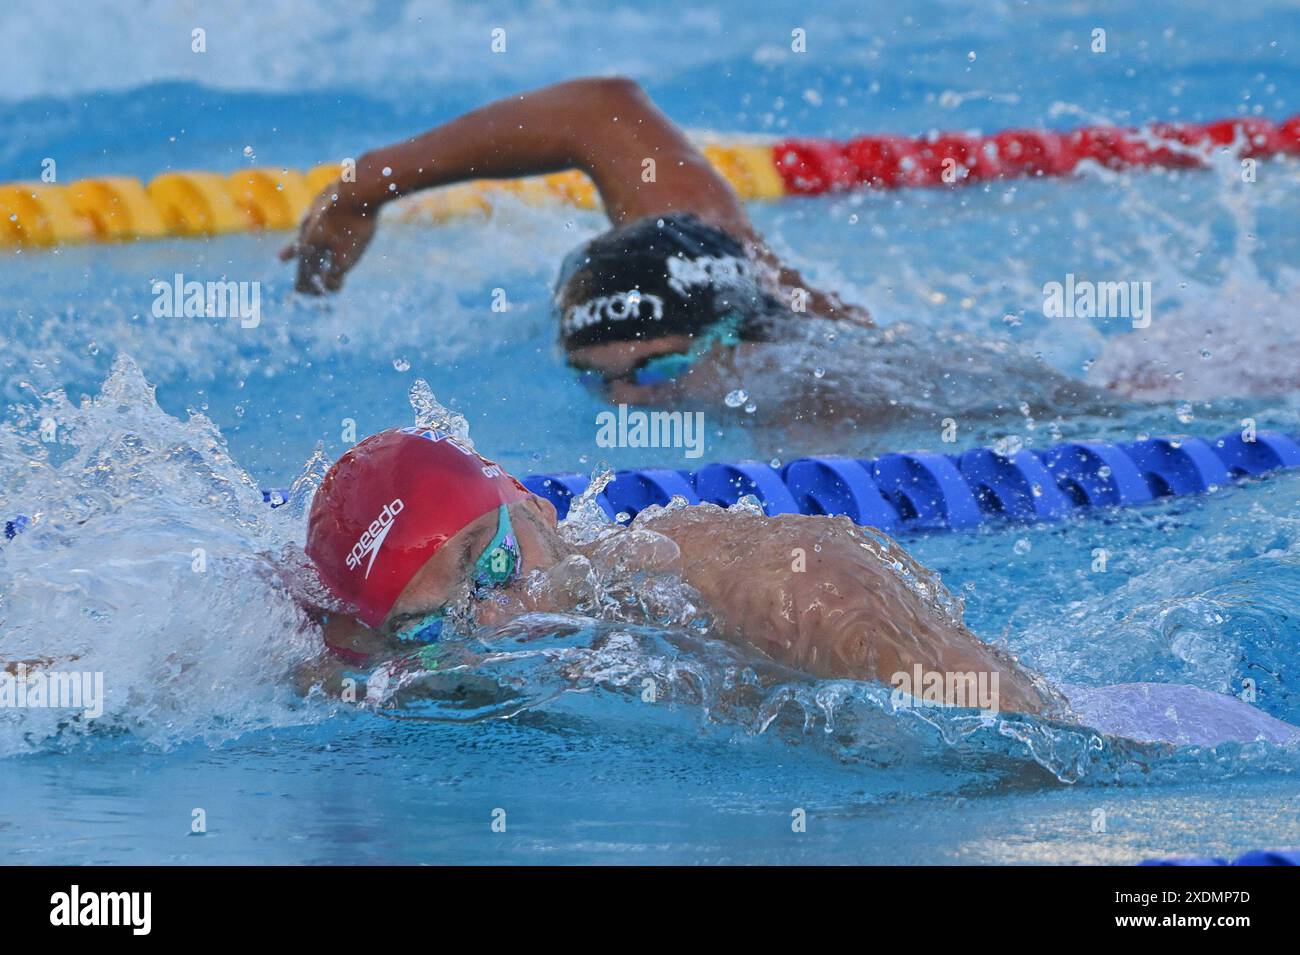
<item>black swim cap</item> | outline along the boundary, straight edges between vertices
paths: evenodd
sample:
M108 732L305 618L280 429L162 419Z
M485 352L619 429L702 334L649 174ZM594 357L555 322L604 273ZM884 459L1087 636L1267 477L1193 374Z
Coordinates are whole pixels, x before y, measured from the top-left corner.
M560 336L566 350L611 341L646 340L676 334L694 335L730 314L742 316L741 338L763 338L754 319L781 311L779 300L760 286L758 269L736 238L690 213L643 218L598 236L565 259L554 295L560 322Z

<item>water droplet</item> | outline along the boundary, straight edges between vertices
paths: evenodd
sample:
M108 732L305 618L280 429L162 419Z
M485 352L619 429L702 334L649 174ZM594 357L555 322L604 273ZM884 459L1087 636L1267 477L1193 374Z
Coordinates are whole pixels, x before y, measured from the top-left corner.
M350 339L348 335L341 333L337 336L337 340L341 345L346 345L350 343Z
M1202 347L1199 353L1203 359L1210 359L1212 355L1211 351L1207 348Z
M1101 465L1097 470L1097 474L1100 478L1107 479L1112 475L1112 469L1107 465Z
M399 372L405 372L410 370L411 366L410 362L404 357L399 357L394 359L392 363L395 370Z
M252 145L246 145L243 149L243 155L246 157L251 157L255 154Z
M1014 543L1013 548L1014 552L1019 555L1027 554L1032 548L1032 546L1029 540L1024 538L1020 538Z
M753 414L757 409L757 404L751 401L746 404L744 408L744 411L749 414Z
M389 177L392 173L391 167L385 166L382 170L382 175L385 177Z
M1195 417L1192 407L1190 403L1185 402L1178 405L1176 411L1176 416L1178 421L1183 424L1188 424L1194 421Z
M469 435L469 426L463 415L445 407L438 402L428 382L422 378L417 378L408 390L408 399L415 414L415 426L446 432L472 449L473 443Z
M814 368L814 377L821 380L825 375L825 369L821 367Z
M731 408L736 408L741 407L748 399L748 393L742 389L736 389L726 395L724 401L726 405Z
M975 51L968 51L967 56L968 62L973 62L977 59L977 55Z
M1007 458L1015 456L1024 446L1023 439L1018 435L1010 435L1002 438L995 442L993 446L994 453Z

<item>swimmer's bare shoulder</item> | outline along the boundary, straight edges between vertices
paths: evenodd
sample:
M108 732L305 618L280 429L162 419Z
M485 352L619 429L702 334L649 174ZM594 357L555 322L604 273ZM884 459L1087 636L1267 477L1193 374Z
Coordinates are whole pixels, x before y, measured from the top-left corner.
M663 511L640 524L669 538L680 547L682 577L699 592L720 623L721 635L754 646L778 661L824 678L846 678L889 682L892 675L920 663L927 671L999 672L1003 708L1037 713L1045 706L1031 675L925 600L872 548L864 531L847 518L786 515L771 517L706 506ZM896 543L894 556L904 568L918 568Z

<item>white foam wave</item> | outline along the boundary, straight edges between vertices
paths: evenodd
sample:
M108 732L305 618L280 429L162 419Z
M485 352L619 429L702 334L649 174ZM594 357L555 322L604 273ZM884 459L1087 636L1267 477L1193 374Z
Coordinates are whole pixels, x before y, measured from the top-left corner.
M219 742L258 727L300 723L320 715L293 692L290 674L320 646L287 589L282 561L296 552L294 508L268 509L255 482L230 459L218 430L200 414L181 422L162 413L135 363L121 356L98 396L75 405L58 392L42 396L0 429L0 506L7 519L24 514L29 528L0 549L0 661L44 660L43 671L103 673L103 714L91 721L66 708L7 708L0 711L0 755L76 745L87 737L120 732L162 748L193 738Z

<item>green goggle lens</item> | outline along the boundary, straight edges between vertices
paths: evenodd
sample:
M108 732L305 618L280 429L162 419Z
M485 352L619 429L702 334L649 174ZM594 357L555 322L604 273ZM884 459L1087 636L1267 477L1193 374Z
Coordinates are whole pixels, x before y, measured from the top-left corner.
M475 563L474 585L477 593L507 584L517 576L521 561L521 555L511 523L507 505L500 505L498 512L498 528L492 540ZM430 644L438 641L442 635L447 622L447 613L444 607L433 610L396 631L395 636L398 641L404 642Z

